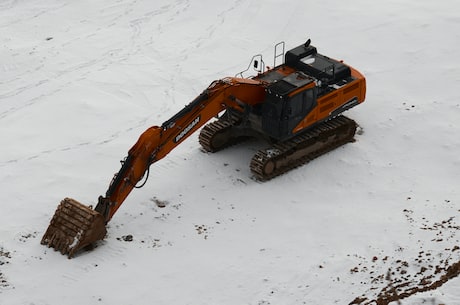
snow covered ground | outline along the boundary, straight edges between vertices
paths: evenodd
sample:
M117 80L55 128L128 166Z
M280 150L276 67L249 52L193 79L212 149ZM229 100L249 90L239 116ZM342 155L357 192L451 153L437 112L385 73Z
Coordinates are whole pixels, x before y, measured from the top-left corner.
M406 291L442 282L460 259L460 61L460 5L458 1L324 1L180 0L22 1L4 0L0 2L0 222L0 304L124 304L253 304L374 304L379 294L399 285ZM147 186L133 192L109 224L107 237L94 251L82 253L71 260L39 244L60 199L71 197L90 205L105 191L121 160L145 128L163 123L216 79L243 71L253 54L261 53L271 65L274 44L283 40L290 49L309 39L323 54L344 60L365 74L368 86L366 102L346 113L363 128L355 141L289 173L263 184L251 179L248 165L252 155L265 144L252 141L212 155L201 152L195 134L152 168ZM400 304L460 304L460 278L455 277L436 289L406 297ZM159 200L168 202L163 209L154 204Z

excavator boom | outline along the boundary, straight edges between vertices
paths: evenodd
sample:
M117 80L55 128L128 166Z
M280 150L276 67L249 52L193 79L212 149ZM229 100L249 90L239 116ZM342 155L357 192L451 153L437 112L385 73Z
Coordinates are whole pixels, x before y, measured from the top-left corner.
M42 238L41 243L57 250L71 258L77 251L90 245L98 240L103 239L106 233L105 226L110 220L129 194L142 179L147 179L151 165L164 157L194 132L211 119L227 108L239 109L243 110L244 105L252 105L262 102L265 93L260 81L236 78L226 78L215 81L194 100L180 111L160 126L152 126L142 133L135 145L129 150L128 155L122 162L122 167L112 180L105 195L99 197L96 207L86 206L76 200L69 198L62 200L55 213L46 232Z

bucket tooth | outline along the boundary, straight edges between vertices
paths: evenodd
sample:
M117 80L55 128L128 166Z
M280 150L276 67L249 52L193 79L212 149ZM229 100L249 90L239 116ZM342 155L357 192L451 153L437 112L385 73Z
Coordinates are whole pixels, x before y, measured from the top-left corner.
M40 243L59 251L70 258L79 250L95 242L104 238L106 234L105 222L104 218L101 214L73 199L69 198L65 198L61 202L51 220L50 224L43 237Z

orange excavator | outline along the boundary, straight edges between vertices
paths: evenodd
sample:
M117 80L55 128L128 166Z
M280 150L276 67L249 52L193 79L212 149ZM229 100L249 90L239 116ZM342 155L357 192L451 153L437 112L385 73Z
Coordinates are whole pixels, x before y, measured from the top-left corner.
M105 237L107 224L133 189L145 184L152 164L162 159L193 133L213 118L218 118L202 128L199 135L199 142L205 151L214 152L252 137L267 139L268 147L257 151L250 162L250 169L255 179L262 181L271 179L353 140L357 125L354 121L340 114L364 101L366 89L365 78L360 72L342 62L320 54L309 41L286 52L283 42L275 45L274 68L266 67L261 55L253 56L249 68L234 77L228 77L215 81L189 104L161 125L148 128L129 151L119 171L114 176L104 196L100 196L94 209L70 198L61 201L41 242L71 257L79 250L90 246ZM250 68L257 72L256 76L242 77ZM283 62L276 66L277 59Z

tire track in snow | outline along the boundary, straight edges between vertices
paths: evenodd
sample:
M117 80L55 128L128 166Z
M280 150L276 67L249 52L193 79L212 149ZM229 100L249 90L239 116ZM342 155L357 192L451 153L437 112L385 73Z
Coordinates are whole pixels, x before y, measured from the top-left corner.
M120 137L121 135L129 132L141 126L144 126L146 121L150 118L145 118L137 123L137 124L130 127L116 132L103 139L82 142L72 145L67 145L63 147L59 147L51 149L41 151L21 158L13 159L8 160L0 163L0 168L16 163L29 161L43 157L47 155L75 150L81 149L90 146L97 146L104 145L113 141ZM128 151L129 147L126 148L126 154Z
M32 84L19 87L7 92L0 94L0 99L6 99L17 98L22 94L29 93L37 88L46 92L20 103L0 112L0 119L3 119L19 111L24 110L40 102L46 101L48 97L62 91L67 87L80 80L84 80L88 75L94 71L101 71L107 69L111 64L122 62L134 54L140 51L143 45L134 46L137 40L140 36L143 28L152 18L166 14L170 15L168 21L172 22L181 14L187 11L190 6L190 0L179 0L172 4L165 5L150 12L145 13L143 17L131 20L130 25L133 31L131 38L131 48L109 49L99 56L80 63L65 67L64 71L58 71L52 78L40 80ZM148 117L131 127L119 130L104 139L80 142L73 145L44 150L21 158L13 159L0 163L0 168L14 163L32 160L54 153L78 149L86 146L95 145L102 145L110 142L117 138L122 134L143 125ZM99 28L92 32L75 38L70 41L66 41L52 47L51 51L57 50L54 55L59 56L65 46L69 46L76 41L97 35L101 28ZM130 1L128 7L123 7L123 11L110 21L111 24L122 21L125 16L129 16L132 11L136 1ZM50 56L48 52L41 55L40 65L29 71L23 72L23 74L28 74L33 71L37 72L45 66L46 62ZM62 83L59 87L52 90L42 88L51 84L57 81ZM16 79L20 82L21 78L16 75ZM118 54L114 60L114 54ZM124 49L128 51L123 54ZM172 84L176 83L173 79ZM104 12L103 8L100 12ZM134 53L130 52L134 49Z
M16 68L19 63L25 65L27 61L31 60L35 61L35 58L40 57L37 67L23 71L18 71L11 79L1 82L0 85L8 85L7 92L0 92L0 100L5 99L17 98L22 94L29 92L34 89L50 84L51 81L64 81L59 89L55 89L36 97L27 100L21 104L15 101L15 106L10 107L0 113L0 120L18 111L33 105L51 95L62 90L62 88L85 78L94 71L101 71L107 69L111 64L125 60L127 57L121 57L114 61L112 56L117 50L110 49L96 58L92 58L72 66L67 67L62 71L47 71L55 74L50 78L41 79L32 83L23 85L23 76L30 75L41 70L47 65L49 61L54 60L64 51L66 46L79 40L86 40L96 35L104 28L97 28L96 30L88 34L81 35L69 41L49 46L45 46L42 44L37 44L27 51L29 48L22 50L22 54L17 52L11 55L15 57L19 55L23 57L21 61L15 64ZM59 10L68 5L68 2L56 7L48 7L34 14L32 18L36 18L46 13L51 13ZM126 8L123 15L128 15L132 10L132 8ZM10 26L13 22L8 22L0 26ZM131 1L129 6L133 6L136 1ZM15 88L15 82L22 84ZM3 65L3 69L13 70ZM10 8L17 3L13 3L8 6ZM15 21L17 22L22 21L24 17ZM99 65L99 69L92 68Z
M50 79L39 80L38 82L17 88L0 95L0 99L5 99L18 98L21 94L32 93L32 90L39 88L43 93L39 95L0 112L0 119L3 119L19 111L26 109L40 102L45 101L50 96L64 90L68 86L79 80L84 80L88 75L94 71L101 71L107 69L111 64L121 62L132 56L131 49L125 47L117 49L109 49L99 56L71 66L65 67L64 71L59 71ZM79 149L83 147L94 145L104 145L118 138L121 134L126 133L140 126L143 126L149 117L147 117L133 126L116 131L103 139L82 142L68 146L68 145L40 151L21 158L11 159L4 162L0 163L0 167L4 167L15 163L28 161L40 158L50 154ZM136 39L140 36L142 28L149 20L157 16L171 12L171 9L174 4L170 4L145 14L142 18L134 19L131 25L133 26L133 33L131 39L133 45ZM101 28L97 28L94 32L77 37L69 41L65 41L60 44L54 46L52 50L57 50L55 55L59 56L65 46L69 47L76 41L97 35ZM175 12L169 20L172 20L182 12L186 11L190 5L189 1L182 1L175 1L178 5L182 4L183 6ZM123 8L124 12L118 15L113 22L121 21L124 16L129 16L136 1L131 1L128 8ZM23 75L38 71L44 66L49 57L49 52L45 53L40 61L40 66L22 73ZM46 88L42 87L56 81L62 82L57 89L50 91ZM17 74L15 80L21 81L21 78ZM135 51L140 51L142 46L140 44ZM114 54L118 55L114 60Z
M123 12L112 18L109 25L111 27L119 23L128 23L132 31L130 39L130 45L128 55L134 55L141 51L142 47L153 43L153 39L145 40L140 39L145 26L155 18L165 16L165 19L169 22L173 22L178 16L187 11L190 6L190 0L178 0L173 3L164 5L151 11L144 13L139 17L133 19L123 20L133 14L134 7L137 1L133 1L129 3L128 7L125 8ZM112 6L110 7L101 9L100 14L106 14L108 10L116 6ZM163 34L161 23L159 23L159 34Z
M21 16L11 21L3 22L5 23L0 23L0 28L6 27L6 28L11 26L12 25L22 22L25 18L30 19L34 19L41 16L45 14L49 14L50 12L54 12L69 5L69 3L58 3L60 4L54 7L49 7L49 6L37 12L36 11L36 10L31 11L33 15L31 16ZM4 11L12 9L23 1L13 0L8 3L3 3L5 4L0 3L0 10Z
M224 10L217 14L218 22L212 24L208 26L205 33L194 40L194 49L198 49L202 46L203 42L207 41L213 37L218 28L225 24L227 17L230 13L238 8L245 0L237 0L233 2L233 3L230 7ZM190 50L186 49L188 50L184 50L184 52Z
M66 81L60 86L61 87L27 100L21 104L10 107L0 112L0 120L8 116L35 104L60 91L65 87L74 83L77 81L86 79L88 75L95 71L102 71L108 69L111 65L125 61L130 57L140 52L144 46L154 43L152 38L146 43L137 43L141 35L144 26L155 17L167 14L172 14L167 20L171 21L175 20L180 14L185 12L190 6L189 0L179 0L174 3L166 5L152 11L146 13L141 17L128 21L132 31L129 46L108 50L96 58L92 58L86 61L66 67L63 71L53 71L54 77L47 79L42 79L34 83L14 88L6 92L0 93L0 99L9 99L17 97L34 89L48 85L53 81ZM41 55L40 65L34 68L15 75L15 77L2 84L22 81L22 76L41 70L52 55L57 58L64 49L79 40L86 40L97 35L103 28L97 28L96 30L83 36L79 36L72 39L51 47L51 51L56 50L54 54L49 54L49 51ZM118 23L124 22L123 18L129 17L137 1L130 1L127 6L120 4L99 10L102 15L106 14L110 9L117 8L123 11L109 20L109 26ZM172 10L173 7L179 7L175 10ZM60 9L62 6L54 9L55 10Z

